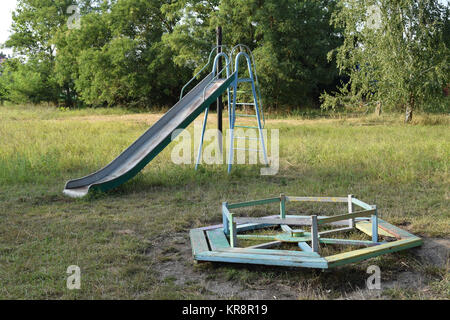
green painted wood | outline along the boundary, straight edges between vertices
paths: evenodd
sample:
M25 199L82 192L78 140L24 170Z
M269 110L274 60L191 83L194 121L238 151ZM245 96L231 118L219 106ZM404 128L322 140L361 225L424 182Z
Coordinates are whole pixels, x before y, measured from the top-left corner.
M222 211L225 216L229 219L231 219L231 214L229 210L229 209L228 205L229 206L227 202L224 202L222 205Z
M345 228L340 228L319 232L319 235L325 235L334 233L339 232L345 232L353 230L353 228L351 227L343 227Z
M229 235L229 226L230 214L227 208L228 205L227 202L223 202L222 205L222 214L223 226L223 230L226 235Z
M318 224L318 220L316 215L312 215L311 218L311 245L313 252L317 252L318 253L320 249L319 243Z
M282 219L286 218L286 214L285 209L286 198L284 194L280 194L280 218Z
M352 199L353 199L353 195L351 194L349 194L348 197L348 202L347 206L348 208L348 213L353 213L354 211ZM349 226L350 228L354 228L355 226L355 220L354 218L350 218L349 221Z
M320 255L314 252L297 251L291 250L266 249L260 248L223 248L214 251L223 252L246 253L246 254L259 255L263 254L264 255L289 256L300 257L320 257Z
M292 229L287 225L282 225L280 226L283 231L290 234L292 233Z
M255 255L239 253L223 252L209 252L205 252L196 256L196 259L202 261L224 262L235 263L255 264L268 265L283 266L298 267L321 268L326 269L328 266L327 261L322 258L301 257L287 256L283 257L274 255L267 255L259 254Z
M306 236L300 237L292 236L288 234L283 233L275 236L275 239L279 241L286 242L291 242L295 243L300 242L311 241L311 236Z
M318 240L322 243L329 244L349 245L366 246L370 246L379 245L379 243L374 243L373 241L345 239L327 238L321 238Z
M286 196L286 200L288 201L295 202L293 201L300 202L347 202L347 198L345 197L302 197L290 196Z
M230 214L229 227L230 231L229 235L230 241L230 246L232 247L236 247L237 245L237 224L235 221L233 214Z
M246 217L235 217L235 221L238 223L260 223L264 224L283 225L298 225L302 226L307 225L311 225L311 221L310 218L291 218L287 217L286 219L272 218L268 218Z
M246 207L251 206L260 205L278 202L280 201L280 198L278 197L276 198L272 198L257 200L245 202L243 202L232 204L228 204L228 209L232 209Z
M269 242L258 244L253 246L245 247L248 249L264 249L273 247L281 245L283 243L280 241L271 241L273 242Z
M242 224L238 224L236 228L237 230L237 232L241 232L255 230L261 229L272 226L271 224L265 224L249 223L246 223Z
M404 239L375 246L344 253L339 254L326 257L325 258L328 262L329 267L334 267L356 262L378 256L384 254L399 251L418 246L422 245L423 241L417 237L413 237Z
M313 252L312 248L305 242L299 242L298 245L298 247L302 250L306 252Z
M318 219L318 225L321 225L333 222L339 221L346 220L358 217L367 217L373 215L376 211L376 209L372 209L370 210L358 211L353 213L340 215L332 216L326 218L322 218Z
M373 207L375 211L371 216L372 226L372 240L374 243L378 242L378 215L376 206L373 206Z
M209 249L205 235L203 230L195 229L191 229L190 232L190 237L192 249L192 252L194 256L197 254L207 251L209 251Z
M239 239L248 240L277 240L276 237L276 235L250 235L246 234L240 235L242 234L237 234L237 238Z
M215 229L217 230L212 230L206 231L206 234L208 238L211 249L212 250L216 250L222 248L229 248L230 246L229 242L222 229Z
M358 199L353 197L352 199L352 203L366 210L371 210L372 208L372 206Z

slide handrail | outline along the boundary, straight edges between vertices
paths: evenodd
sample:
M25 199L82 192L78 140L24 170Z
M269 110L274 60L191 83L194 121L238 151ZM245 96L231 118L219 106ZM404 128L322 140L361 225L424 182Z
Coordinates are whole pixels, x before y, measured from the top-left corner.
M212 55L216 49L217 50L220 46L220 48L225 48L228 46L224 45L221 45L213 47L209 55L207 63L185 84L181 90L180 96L180 100L182 99L184 90L191 82L195 80L202 71L205 70L208 65L209 65L211 61ZM208 74L209 75L215 71L213 71Z
M231 62L229 58L226 53L222 52L221 52L216 55L214 60L212 74L213 72L213 77L205 87L203 90L203 100L205 100L206 89L209 87L212 82L216 81L223 72L225 70L226 70L226 74L227 80L230 75L230 68ZM214 75L215 72L217 68L217 65L218 59L223 56L225 58L226 64L221 70Z
M230 59L233 60L233 56L236 49L238 48L242 50L243 47L248 53L251 59L252 64L253 66L252 70L253 70L255 80L255 84L258 96L260 109L259 110L263 120L263 127L265 127L265 118L263 110L263 106L260 88L257 72L254 56L251 49L246 45L242 44L238 44L231 49L230 55ZM236 70L238 66L234 65L234 70Z

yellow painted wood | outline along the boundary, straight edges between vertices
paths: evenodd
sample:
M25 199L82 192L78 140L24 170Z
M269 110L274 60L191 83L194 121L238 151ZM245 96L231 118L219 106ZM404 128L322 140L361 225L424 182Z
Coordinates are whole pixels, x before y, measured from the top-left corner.
M368 221L361 221L356 223L356 228L371 237L372 235L372 223ZM393 237L395 238L395 235L391 234L385 230L379 227L378 228L378 234L382 236Z
M338 221L352 219L350 218L363 217L367 217L372 215L376 213L376 209L370 209L372 210L367 210L359 211L352 213L339 215L327 217L328 218L320 218L318 219L318 223L319 225Z
M326 257L325 258L329 265L329 267L342 265L345 264L355 262L373 257L383 254L402 250L413 247L418 246L422 244L422 240L417 237L413 237L405 239L399 240L375 246L352 251L334 255Z

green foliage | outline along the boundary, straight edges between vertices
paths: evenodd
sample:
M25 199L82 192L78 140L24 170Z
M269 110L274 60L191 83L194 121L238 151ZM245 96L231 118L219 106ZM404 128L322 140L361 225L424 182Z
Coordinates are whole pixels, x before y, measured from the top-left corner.
M339 38L334 32L334 28L328 24L336 1L299 1L295 0L283 1L265 1L249 0L243 5L242 1L236 0L212 1L180 0L163 7L163 12L177 24L171 33L164 35L164 39L176 53L175 62L198 70L206 60L204 60L215 41L215 27L222 24L224 37L222 42L230 47L238 43L247 44L254 52L261 82L263 98L268 104L274 107L298 105L299 101L308 104L317 97L322 90L333 85L336 80L337 72L334 63L326 61L326 53L341 43Z
M350 82L342 86L339 92L332 96L324 94L323 99L323 108L344 106L349 103L370 106L380 103L386 108L397 110L406 110L406 121L410 121L413 109L420 108L430 110L442 107L444 111L449 112L448 103L443 102L442 90L450 80L450 49L448 45L448 10L437 1L387 0L356 0L340 2L332 20L335 25L343 29L344 44L330 53L329 58L335 55L338 67L341 72L350 76Z
M56 58L56 76L61 84L67 83L70 88L78 93L80 100L87 104L96 106L121 104L131 106L163 105L175 103L177 90L186 79L181 68L177 68L171 61L171 50L161 45L161 37L163 33L170 25L161 13L159 8L161 1L127 0L110 3L112 7L92 11L83 16L80 30L69 30L65 28L59 31L55 37L60 53Z
M0 87L2 91L2 96L7 100L17 103L25 103L30 102L36 104L43 102L54 102L57 100L58 88L56 81L53 76L51 64L47 62L46 63L35 59L30 59L25 63L19 59L9 59L2 64L2 74L0 78Z
M45 82L52 82L52 89L48 94L54 103L63 103L67 106L84 105L96 106L121 104L129 106L167 105L175 103L180 86L189 78L190 71L176 66L172 61L172 54L170 49L161 44L162 33L170 31L172 27L160 10L161 5L169 1L124 0L104 1L76 1L20 0L14 16L13 33L5 45L14 48L17 53L27 56L32 62L33 70L27 63L9 71L9 77L3 77L2 83L13 79L15 85L21 85L15 92L21 92L9 97L14 101L34 101L42 95L34 91L46 86ZM76 3L81 9L81 29L69 29L67 23L70 16L66 8ZM27 71L32 71L27 79L21 79ZM58 90L53 90L55 84Z
M15 102L33 102L46 101L67 106L104 106L121 105L131 107L168 106L175 102L184 83L203 66L216 39L216 26L221 25L223 29L223 43L229 47L242 42L250 47L255 56L263 99L266 106L279 109L302 106L316 107L321 92L333 92L342 80L336 94L322 94L322 108L352 107L370 110L376 105L392 110L421 108L425 110L448 111L448 100L442 99L442 90L449 82L450 10L436 0L378 0L263 0L75 0L20 0L13 16L12 34L6 44L24 59L9 63L0 77L0 90L2 97ZM80 8L81 24L79 29L68 28L68 20L74 14L66 9L75 4ZM368 23L368 9L380 8L380 27L371 29Z

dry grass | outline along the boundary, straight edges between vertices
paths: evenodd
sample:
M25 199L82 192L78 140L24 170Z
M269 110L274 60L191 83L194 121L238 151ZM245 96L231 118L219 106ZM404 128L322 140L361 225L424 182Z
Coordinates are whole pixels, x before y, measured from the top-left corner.
M206 298L216 296L202 281L209 278L222 285L244 286L243 292L254 292L265 286L276 292L282 287L296 298L344 298L364 284L366 264L359 264L327 274L308 270L292 271L259 267L205 265L194 267L189 256L188 228L221 222L219 206L222 201L245 201L279 194L344 196L350 193L369 203L377 205L383 218L421 236L448 238L450 229L449 186L450 132L448 128L448 116L441 116L442 120L434 120L425 115L416 117L415 125L404 125L398 116L325 119L276 119L267 121L268 128L280 129L280 170L277 175L261 177L257 166L235 166L231 175L227 175L225 166L204 166L196 173L191 165L177 166L170 161L171 146L151 162L142 173L123 186L106 194L95 194L81 200L67 199L61 192L66 180L93 172L109 162L148 128L149 123L158 119L156 115L137 114L127 115L124 110L105 109L72 111L31 107L0 107L0 284L0 298L48 298L55 299L88 298ZM418 296L401 289L388 292L392 298L449 298L447 269L429 270L413 265L408 270L429 275L428 292ZM369 262L381 265L387 281L394 279L403 262L409 265L414 259L414 253L406 252L377 258ZM74 263L82 268L82 290L66 290L66 268ZM183 268L178 279L165 275L166 266ZM307 213L313 207L297 208ZM171 245L178 250L163 251ZM212 116L211 127L216 122Z

